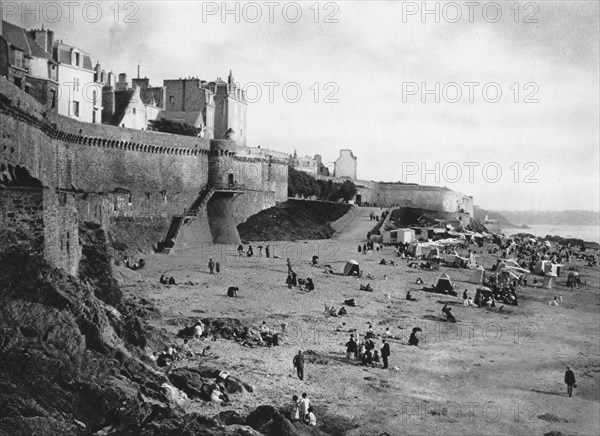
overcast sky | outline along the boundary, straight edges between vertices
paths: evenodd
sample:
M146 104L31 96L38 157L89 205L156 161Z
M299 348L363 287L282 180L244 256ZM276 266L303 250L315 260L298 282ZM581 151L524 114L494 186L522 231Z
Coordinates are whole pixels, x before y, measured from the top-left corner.
M599 210L600 195L599 162L599 2L591 1L517 3L513 2L483 3L472 11L465 3L428 2L429 9L439 8L439 24L434 13L423 16L422 2L358 2L302 3L301 17L292 2L278 2L270 18L270 6L260 1L249 6L239 2L239 23L235 13L222 16L222 2L150 2L120 3L118 18L112 2L100 2L100 10L84 1L70 11L67 3L57 2L58 7L29 4L31 12L23 19L21 2L4 2L5 19L28 28L44 26L56 30L56 37L91 53L108 70L136 75L137 64L155 86L165 79L193 76L208 80L227 76L231 68L237 81L257 101L248 105L248 145L307 155L321 154L325 162L334 162L342 148L351 148L358 159L358 178L372 180L416 182L444 186L474 196L475 204L492 209ZM279 83L270 102L267 82ZM293 103L298 87L303 92L299 100ZM288 102L281 89L288 83ZM259 84L263 95L258 99L255 84ZM422 95L423 85L434 92ZM228 8L235 11L236 3L228 3ZM257 20L257 5L263 15ZM497 90L503 93L495 103Z

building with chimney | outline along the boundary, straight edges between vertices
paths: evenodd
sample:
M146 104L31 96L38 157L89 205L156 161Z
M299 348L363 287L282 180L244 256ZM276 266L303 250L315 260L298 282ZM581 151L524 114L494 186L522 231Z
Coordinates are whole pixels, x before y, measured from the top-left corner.
M60 87L58 106L58 113L81 121L97 124L101 123L102 99L102 83L96 81L97 75L92 65L91 58L89 54L75 47L66 44L61 40L54 43L53 57L58 64L58 76Z
M0 30L3 38L6 42L6 49L8 56L8 68L6 72L8 79L18 87L31 95L51 110L57 110L57 100L59 92L59 86L57 80L57 64L52 57L53 32L48 30L33 30L28 32L24 29L6 21L1 21Z
M126 128L141 130L148 130L151 121L156 120L163 109L157 102L164 103L164 87L151 87L147 78L139 78L133 79L131 85L129 84L126 73L119 74L118 81L113 83L111 72L103 86L102 97L102 123L109 124Z
M158 116L159 119L164 119L188 125L197 128L202 129L204 138L211 139L216 138L215 133L215 107L214 92L207 87L207 82L194 77L180 79L164 80L164 101L162 105L163 109Z

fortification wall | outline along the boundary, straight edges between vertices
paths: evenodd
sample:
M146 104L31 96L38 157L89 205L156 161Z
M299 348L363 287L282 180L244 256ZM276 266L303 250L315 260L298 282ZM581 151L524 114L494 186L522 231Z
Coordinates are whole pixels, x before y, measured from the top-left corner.
M4 229L25 231L30 236L33 250L43 253L44 257L53 265L66 271L73 275L77 275L79 262L81 257L81 248L79 244L78 219L75 195L64 192L58 192L53 189L10 187L0 189L0 226Z
M44 241L43 200L43 191L39 188L0 188L0 228L5 229L15 229L19 228L29 234L33 249L38 250L42 250Z
M355 183L362 202L374 203L378 206L387 207L397 206L410 207L456 213L462 210L473 218L473 199L458 192L439 187L393 183L388 183L357 180Z
M79 244L79 226L76 197L73 194L65 192L58 192L52 189L44 189L43 213L44 225L44 257L55 266L68 272L73 275L77 275L82 252L82 248Z

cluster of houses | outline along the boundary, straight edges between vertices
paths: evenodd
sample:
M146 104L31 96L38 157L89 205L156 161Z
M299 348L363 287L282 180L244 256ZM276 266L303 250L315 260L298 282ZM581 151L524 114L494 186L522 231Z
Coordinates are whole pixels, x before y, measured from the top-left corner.
M107 72L98 61L94 66L90 54L78 48L55 39L53 31L46 28L27 30L7 21L0 20L0 74L43 104L51 111L84 122L96 124L108 124L133 129L150 129L154 120L167 120L188 125L197 129L199 135L208 139L219 138L235 138L238 145L245 146L247 133L246 124L247 102L244 92L235 82L231 71L226 82L219 78L209 82L193 77L164 81L162 86L151 86L148 78L138 77L129 81L127 75Z

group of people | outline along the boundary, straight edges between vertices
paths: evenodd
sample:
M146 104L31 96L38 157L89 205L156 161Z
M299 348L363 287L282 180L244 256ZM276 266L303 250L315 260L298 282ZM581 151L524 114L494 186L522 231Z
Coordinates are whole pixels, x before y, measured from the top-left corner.
M175 285L176 283L176 282L173 276L166 277L168 276L165 275L161 275L159 279L160 284L167 285Z
M209 273L211 275L215 273L218 274L220 273L220 262L218 261L214 262L212 258L210 258L208 263Z
M448 322L455 323L456 321L455 317L454 316L451 312L451 308L447 306L449 305L447 303L443 306L442 311L442 313L445 318Z
M370 330L365 335L364 341L358 343L353 333L350 336L349 341L345 344L346 348L346 357L347 361L358 359L363 366L378 366L381 360L383 369L388 369L388 359L390 355L390 348L385 338L382 339L382 346L380 350L376 350L375 337L372 331L372 326L369 326Z
M308 292L313 291L315 287L313 280L309 277L305 279L298 278L296 273L292 271L292 272L288 274L285 282L289 289L298 286L302 289Z
M243 245L239 244L237 249L238 253L239 256L243 256L245 252L247 257L251 257L254 255L254 251L252 246L253 245L249 244L247 250L245 250ZM271 254L270 251L270 245L266 245L265 250L265 256L269 259ZM258 250L257 255L258 257L262 257L263 246L258 244L257 248Z
M363 243L362 245L358 244L358 253L366 254L373 250L379 251L380 249L380 245L370 240L367 240L369 241ZM370 232L368 233L369 237L370 237Z
M563 301L563 298L561 294L557 295L555 295L554 298L549 301L549 305L559 306Z
M143 258L138 260L139 261L132 261L127 257L125 257L124 262L126 267L132 270L136 270L141 269L145 266L145 261Z
M292 422L296 421L300 421L305 423L311 426L316 426L316 417L314 413L314 408L310 405L310 401L307 394L303 392L301 400L297 395L293 395L290 413L290 419Z
M342 306L339 310L336 310L336 308L334 305L328 306L325 302L324 305L325 309L324 311L325 315L336 317L339 316L343 316L347 315L347 311L345 307Z

